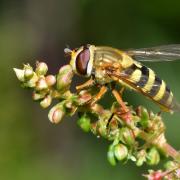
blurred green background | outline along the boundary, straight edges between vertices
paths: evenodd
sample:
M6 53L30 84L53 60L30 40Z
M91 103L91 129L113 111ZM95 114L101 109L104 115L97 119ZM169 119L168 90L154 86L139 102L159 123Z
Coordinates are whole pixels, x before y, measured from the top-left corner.
M116 167L111 167L106 160L106 154L109 143L102 139L98 139L91 134L85 134L76 124L75 118L67 118L60 124L56 126L51 124L48 120L47 116L48 110L42 110L38 104L33 102L31 98L31 93L22 89L12 70L13 67L22 67L22 64L28 62L34 65L36 60L42 60L48 63L49 67L49 72L55 74L61 65L69 63L64 56L63 50L67 44L72 48L88 43L92 43L96 45L107 45L123 49L130 48L136 48L154 46L173 43L180 43L180 0L174 0L170 1L162 0L155 1L125 0L39 0L0 0L0 74L1 78L0 93L1 97L0 106L0 179L7 180L41 180L69 180L73 179L84 180L96 179L100 180L119 179L143 179L140 174L145 173L148 167L144 166L139 168L129 161L127 165L118 164ZM180 62L173 62L171 63L164 63L146 64L155 70L157 74L168 82L180 102ZM169 141L174 147L179 148L180 144L178 135L180 124L180 114L176 114L172 115L164 114L165 122L167 126L167 137ZM133 105L144 104L150 108L157 110L158 107L148 101L143 97L132 92L125 92L125 98Z

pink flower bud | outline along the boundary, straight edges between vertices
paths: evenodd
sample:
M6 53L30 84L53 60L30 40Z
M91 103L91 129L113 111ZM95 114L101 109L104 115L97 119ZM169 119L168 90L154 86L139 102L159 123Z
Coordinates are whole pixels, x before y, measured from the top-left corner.
M39 79L36 84L36 90L39 91L43 90L48 88L48 86L45 79L43 78L39 78Z
M57 89L62 92L64 92L68 90L70 86L72 80L73 74L72 67L70 65L67 65L63 66L61 69L60 67L59 73L57 77Z
M61 122L61 121L65 115L65 113L64 102L62 102L56 105L52 108L51 109L49 112L48 117L51 122L56 124L60 122Z
M46 82L48 86L52 86L56 83L56 79L55 76L51 75L49 75L45 77Z
M50 95L47 95L40 103L41 107L46 108L49 106L50 106L50 105L52 101L52 99Z

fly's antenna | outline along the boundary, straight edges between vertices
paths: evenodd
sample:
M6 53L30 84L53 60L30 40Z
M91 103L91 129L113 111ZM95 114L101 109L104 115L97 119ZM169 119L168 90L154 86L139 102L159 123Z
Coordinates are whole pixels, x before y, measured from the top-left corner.
M72 51L69 46L70 45L66 45L66 48L64 50L65 56L71 56Z

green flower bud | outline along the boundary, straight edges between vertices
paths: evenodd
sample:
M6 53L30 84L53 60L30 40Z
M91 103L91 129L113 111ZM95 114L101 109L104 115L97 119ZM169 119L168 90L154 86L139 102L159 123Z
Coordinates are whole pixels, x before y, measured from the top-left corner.
M169 170L174 168L177 167L177 163L176 163L172 161L167 161L169 162L166 162L164 166L166 170Z
M151 148L147 154L147 158L146 156L147 160L146 162L148 163L146 164L153 165L157 165L158 164L160 160L160 156L158 150L154 147L152 148Z
M30 87L31 88L35 87L38 80L38 75L37 77L36 73L33 73L33 77L32 75L31 79L24 83L25 88L26 87Z
M29 65L24 65L24 76L26 80L29 80L33 77L34 73L32 67Z
M59 71L59 74L57 76L57 89L62 92L64 92L68 90L70 86L72 79L73 75L73 71L71 66L70 65L66 65L62 67L61 67Z
M55 76L51 75L49 75L45 77L46 82L48 86L52 86L56 83L56 79Z
M135 138L133 133L132 130L126 127L122 128L120 130L120 140L124 143L128 145L133 145L135 142Z
M116 161L114 153L114 146L112 145L110 145L107 155L107 158L109 162L112 166L115 166L116 165Z
M143 149L137 153L136 157L137 161L136 159L136 165L138 166L142 166L143 164L146 160L146 151Z
M148 109L146 109L143 107L141 107L141 120L140 121L141 125L145 128L147 128L149 124L149 114L147 110Z
M84 114L78 119L77 123L81 128L84 132L89 132L90 130L91 125L90 121L90 117L88 116L86 115L88 114Z
M36 70L35 71L38 76L45 75L47 73L48 69L48 67L46 63L42 62L37 62L36 66Z
M65 115L66 111L64 107L64 102L65 101L61 102L56 105L52 108L51 109L48 114L48 117L51 122L56 124L60 122L61 122L61 121Z
M24 70L19 69L15 68L13 68L14 71L19 81L24 82L25 80L24 74Z
M125 159L128 155L128 150L126 146L122 144L118 144L116 145L115 145L114 149L114 153L117 160L121 161Z
M41 107L45 108L49 107L52 101L52 99L50 95L47 95L40 103Z
M39 79L36 84L36 90L39 91L44 90L48 88L48 86L45 79L42 77L40 78Z
M99 119L97 126L98 124L97 129L98 127L98 132L101 136L106 138L107 134L107 122L104 121L104 119L100 120Z

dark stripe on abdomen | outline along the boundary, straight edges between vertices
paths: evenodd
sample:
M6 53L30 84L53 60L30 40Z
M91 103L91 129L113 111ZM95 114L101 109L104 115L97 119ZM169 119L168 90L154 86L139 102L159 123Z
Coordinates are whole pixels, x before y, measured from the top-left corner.
M162 104L167 105L165 106L170 107L172 102L173 97L171 99L169 103L168 99L169 101L170 96L173 96L172 93L169 87L166 85L166 89L162 98L159 102Z
M148 81L149 77L149 68L145 67L147 66L143 66L140 68L142 75L141 73L141 77L140 80L135 84L138 86L142 88L145 86Z
M129 75L128 76L132 75L132 74L136 69L140 69L134 64L132 64L132 65L124 70L125 75Z
M148 95L152 97L152 98L159 92L161 84L162 84L162 81L159 77L155 76L155 80L151 90L149 91Z

